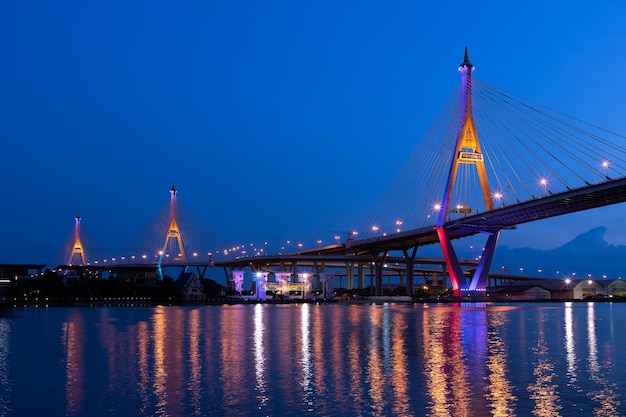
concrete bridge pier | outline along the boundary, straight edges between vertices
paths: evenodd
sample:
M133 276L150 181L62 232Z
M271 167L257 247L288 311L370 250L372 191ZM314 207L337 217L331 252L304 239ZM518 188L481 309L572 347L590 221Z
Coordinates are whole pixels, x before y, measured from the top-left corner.
M323 285L322 294L324 299L328 300L332 300L334 297L334 278L335 278L333 273L320 273L319 278Z
M255 295L257 300L264 301L266 300L266 295L267 285L269 273L267 272L256 272L253 279L254 279L256 283L255 290Z
M364 283L365 275L364 271L364 267L362 263L359 263L357 268L358 278L357 287L358 289L362 289L365 287Z
M240 294L242 293L243 289L244 271L240 270L236 270L238 271L232 271L232 280L233 284L232 289Z
M275 277L278 284L279 290L281 295L288 298L290 295L289 288L289 284L291 279L292 273L290 272L275 272Z
M354 272L353 268L353 264L353 262L346 263L346 289L351 291L354 287L354 275L353 277Z

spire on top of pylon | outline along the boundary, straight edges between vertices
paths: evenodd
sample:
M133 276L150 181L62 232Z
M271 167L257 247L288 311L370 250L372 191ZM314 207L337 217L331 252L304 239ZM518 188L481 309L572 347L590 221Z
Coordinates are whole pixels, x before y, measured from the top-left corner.
M473 66L469 60L468 46L465 46L464 59L463 63L459 66L464 67L473 67Z

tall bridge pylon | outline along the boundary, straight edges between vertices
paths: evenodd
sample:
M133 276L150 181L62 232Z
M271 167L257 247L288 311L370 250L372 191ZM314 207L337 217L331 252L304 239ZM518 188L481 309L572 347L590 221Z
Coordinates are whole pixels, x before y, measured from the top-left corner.
M177 191L173 182L170 191L170 219L162 249L159 251L159 255L157 268L162 279L162 268L163 260L167 252L168 246L176 244L178 250L175 257L176 261L186 262L186 257L181 234L177 219L177 206L176 197Z
M467 47L465 47L464 62L458 67L462 77L461 88L461 122L457 133L453 156L449 170L436 228L438 238L441 244L453 289L455 295L459 295L464 291L483 291L488 281L488 273L501 229L492 229L479 230L489 235L478 264L473 276L468 284L456 254L445 226L449 219L449 213L453 210L462 210L466 207L460 205L451 210L452 192L456 181L460 165L466 164L475 166L479 180L484 206L487 211L493 210L494 206L484 161L474 121L472 110L472 72L473 66L470 61Z
M80 239L80 222L81 218L78 212L75 218L74 239L71 252L68 260L66 265L74 265L74 260L76 259L80 262L75 265L85 266L87 264L86 259L84 248Z

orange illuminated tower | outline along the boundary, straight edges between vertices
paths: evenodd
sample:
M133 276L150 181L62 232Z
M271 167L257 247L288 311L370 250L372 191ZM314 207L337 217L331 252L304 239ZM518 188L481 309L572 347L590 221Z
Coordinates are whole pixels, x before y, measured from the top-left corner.
M186 262L186 258L182 240L182 236L177 221L177 210L176 195L177 191L173 182L170 192L170 206L171 212L169 225L167 229L164 243L162 249L159 253L159 268L162 266L163 258L166 254L167 247L174 241L177 244L178 248L177 256L175 258L176 261Z
M67 265L74 265L74 259L77 258L81 262L75 265L86 266L86 258L83 246L80 239L80 223L81 217L77 212L75 219L75 227L74 240L71 253L68 260Z
M485 291L488 279L488 274L500 231L499 229L483 230L478 230L489 235L476 269L468 285L465 276L451 242L446 225L449 220L452 194L460 164L470 164L476 167L483 199L486 211L494 210L494 206L486 171L484 157L482 153L473 117L472 106L472 80L471 75L473 66L469 60L468 50L465 46L464 62L459 67L462 77L461 102L462 106L460 126L457 134L453 156L449 171L436 229L441 245L455 295L460 295L462 291Z

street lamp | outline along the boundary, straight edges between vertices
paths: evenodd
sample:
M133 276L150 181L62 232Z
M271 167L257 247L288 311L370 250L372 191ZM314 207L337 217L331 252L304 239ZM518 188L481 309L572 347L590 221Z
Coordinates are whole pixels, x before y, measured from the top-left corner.
M602 166L605 172L605 175L606 179L610 179L608 175L609 161L607 160L605 160L602 162Z
M543 189L543 194L546 195L548 180L544 177L545 178L541 178L539 182L540 185Z
M503 194L499 192L495 192L493 196L497 202L497 203L502 205L503 206L502 202Z

